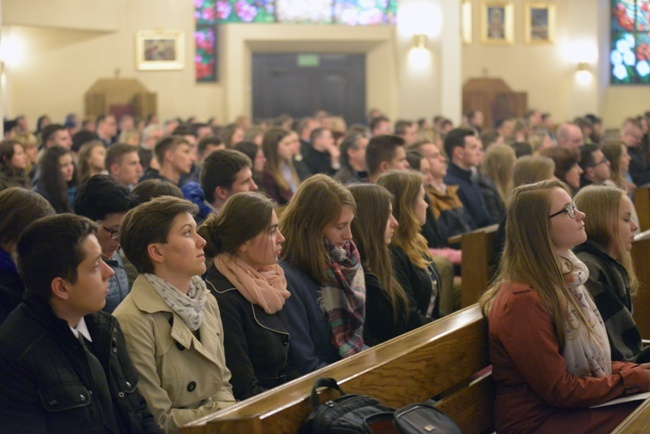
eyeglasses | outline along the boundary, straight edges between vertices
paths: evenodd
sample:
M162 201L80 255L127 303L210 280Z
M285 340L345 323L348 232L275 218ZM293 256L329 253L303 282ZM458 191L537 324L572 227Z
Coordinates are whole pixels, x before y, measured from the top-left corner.
M119 237L120 233L120 229L109 229L102 225L101 227L107 232L110 234L110 238L114 240L117 240Z
M596 167L600 165L608 163L608 159L604 157L603 158L600 162L592 164L590 167Z
M563 209L547 217L549 218L549 219L564 213L566 213L570 218L575 219L577 209L576 204L572 203L568 205Z

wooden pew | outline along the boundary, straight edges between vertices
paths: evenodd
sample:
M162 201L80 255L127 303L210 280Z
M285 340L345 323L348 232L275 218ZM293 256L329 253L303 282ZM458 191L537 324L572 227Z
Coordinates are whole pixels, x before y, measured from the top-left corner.
M461 307L467 307L477 302L480 296L486 289L492 277L492 273L489 266L492 256L493 244L498 225L492 225L490 226L450 238L448 243L453 244L460 242L463 257L462 261L461 270L462 283L461 290Z
M645 339L650 339L650 239L646 239L633 242L631 254L633 259L635 269L639 282L639 288L636 296L633 300L633 316L641 333L641 336Z
M490 373L470 383L470 377L489 366L487 342L487 324L478 307L474 305L387 342L242 402L233 407L202 418L184 427L181 432L187 434L210 433L285 434L296 433L311 411L309 398L313 382L320 377L334 377L346 393L371 395L379 399L385 404L397 408L435 396L445 396L436 405L457 422L463 433L470 434L493 430L492 412L494 387ZM324 392L326 399L332 396Z
M632 413L611 433L613 434L646 434L650 432L650 398L647 399Z
M634 193L634 202L639 220L640 231L644 231L650 229L650 187L644 187L640 188L637 188Z

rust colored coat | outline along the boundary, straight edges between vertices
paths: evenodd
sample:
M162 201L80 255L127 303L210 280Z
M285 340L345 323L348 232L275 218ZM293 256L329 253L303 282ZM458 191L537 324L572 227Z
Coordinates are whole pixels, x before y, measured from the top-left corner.
M562 356L550 313L545 309L539 296L530 286L518 283L504 284L496 297L488 316L490 358L493 364L493 376L498 390L494 407L496 428L499 434L516 433L547 433L556 432L586 433L609 432L629 414L641 401L630 404L610 406L599 409L587 408L622 396L649 391L649 380L645 370L635 363L612 362L612 375L600 378L575 376L568 373L565 360Z

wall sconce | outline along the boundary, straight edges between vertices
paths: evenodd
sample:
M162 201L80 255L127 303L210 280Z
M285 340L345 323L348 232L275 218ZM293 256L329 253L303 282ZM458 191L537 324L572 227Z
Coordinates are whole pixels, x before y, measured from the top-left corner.
M427 40L427 35L423 33L419 33L421 34L415 34L412 39L412 48L419 49L424 49L426 48Z
M592 77L590 69L590 63L582 61L577 64L577 68L576 77L577 81L582 84L585 85L591 82Z

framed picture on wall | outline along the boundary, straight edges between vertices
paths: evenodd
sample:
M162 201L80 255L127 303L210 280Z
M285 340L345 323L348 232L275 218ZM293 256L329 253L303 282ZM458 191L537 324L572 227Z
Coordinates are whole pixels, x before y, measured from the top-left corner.
M500 1L486 1L482 1L481 16L481 39L482 43L492 45L510 45L514 43L514 7L512 2Z
M139 31L136 35L136 68L139 70L174 70L183 69L184 65L184 34L182 31L166 30L156 30L154 31Z
M461 38L463 44L467 45L472 43L472 4L471 0L463 0L461 7Z
M526 43L531 44L545 44L554 42L555 26L555 5L544 2L528 3L525 6L524 38Z

